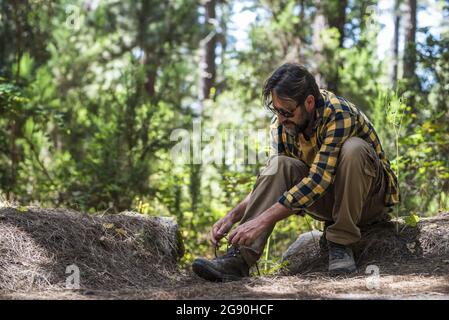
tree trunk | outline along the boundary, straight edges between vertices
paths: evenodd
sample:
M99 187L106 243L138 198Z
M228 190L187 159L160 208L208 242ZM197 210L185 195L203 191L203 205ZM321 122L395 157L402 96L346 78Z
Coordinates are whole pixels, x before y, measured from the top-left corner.
M216 0L208 0L205 4L205 23L207 27L212 26L212 28L207 28L209 31L206 37L200 42L200 72L199 95L199 100L202 101L209 99L211 90L214 85L216 74L216 67L215 62L216 54L215 52L217 39L216 30L216 14L215 10L216 4Z
M348 4L348 0L339 0L341 1L336 1L332 6L330 1L328 4L329 7L326 8L326 16L328 21L329 27L335 27L339 32L340 37L339 40L339 48L343 47L343 43L345 35L345 31L344 29L346 22L346 9Z
M400 19L401 15L400 12L400 8L401 0L395 0L394 11L394 28L393 51L393 63L391 75L391 81L393 85L393 87L396 87L398 76L399 53L399 39Z
M418 80L415 74L416 64L416 48L417 10L417 0L407 0L407 19L405 27L405 39L403 77L405 80L405 90L409 91L407 96L407 104L411 107L413 112L416 112L415 101L415 96L413 92L417 91Z
M327 87L327 83L324 76L323 71L323 66L325 62L324 49L324 45L321 36L321 32L327 28L326 20L324 14L323 1L317 0L315 3L316 8L316 12L313 21L313 42L312 46L315 54L314 63L313 67L316 81L319 87Z
M198 92L199 110L197 110L196 117L201 117L203 112L203 102L210 98L211 90L215 84L216 70L215 57L216 59L217 31L218 23L216 17L216 0L206 0L204 4L205 12L205 22L206 30L208 30L206 37L200 41L200 52L199 81ZM202 165L200 162L199 164L192 162L190 166L190 182L191 210L194 214L198 209L201 200L202 178ZM192 228L194 228L193 223L193 216L190 223Z
M157 72L157 68L155 65L155 61L158 61L157 54L156 50L153 45L148 45L147 40L147 29L150 22L149 15L148 13L152 11L151 5L151 1L145 0L141 0L140 5L140 10L137 17L137 43L139 47L142 51L141 63L145 70L145 76L144 89L149 97L154 97L155 93L156 78Z
M338 89L339 76L338 71L340 62L335 57L336 51L332 50L326 51L325 45L321 38L321 32L328 28L336 28L339 33L339 48L343 47L345 37L346 9L348 2L347 0L326 2L326 1L319 0L315 2L316 12L313 23L313 46L315 53L315 74L317 82L320 87L325 87L331 91L337 91Z
M334 4L326 9L326 14L328 22L330 28L336 28L339 33L339 49L343 48L343 44L345 36L345 32L344 28L346 23L346 8L348 4L348 0L341 0L333 3L328 1L328 4ZM338 91L339 75L339 69L341 62L339 59L332 59L332 57L329 57L331 61L335 61L335 64L330 64L329 73L327 82L328 82L327 88L331 91Z
M417 12L417 0L407 0L407 18L405 26L405 37L404 60L404 68L403 77L406 79L411 79L415 77L416 59L416 36L417 18L416 20Z

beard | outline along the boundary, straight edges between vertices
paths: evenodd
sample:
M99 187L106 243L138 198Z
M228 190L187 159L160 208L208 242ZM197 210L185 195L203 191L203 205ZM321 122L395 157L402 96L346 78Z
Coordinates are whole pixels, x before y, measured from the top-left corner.
M301 133L303 133L309 125L310 121L310 117L307 115L308 116L299 123L298 124L288 120L283 123L283 125L287 133L295 137Z

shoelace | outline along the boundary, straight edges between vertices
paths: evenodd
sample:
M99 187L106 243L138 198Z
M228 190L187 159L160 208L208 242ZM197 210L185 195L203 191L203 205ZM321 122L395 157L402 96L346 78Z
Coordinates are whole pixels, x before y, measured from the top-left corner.
M229 242L227 237L226 236L222 237L226 240L226 252L223 256L223 257L234 256L232 257L238 256L236 255L241 252L240 251L238 248L233 248L233 250L229 250ZM218 258L218 254L217 253L219 247L218 243L215 247L214 245L214 252L215 258ZM255 264L258 275L259 276L261 276L257 261L256 262Z

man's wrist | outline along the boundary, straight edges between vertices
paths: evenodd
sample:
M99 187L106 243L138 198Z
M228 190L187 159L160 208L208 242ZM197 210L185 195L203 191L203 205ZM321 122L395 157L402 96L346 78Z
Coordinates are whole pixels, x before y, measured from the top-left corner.
M241 216L238 211L238 208L234 208L228 213L228 217L233 224L237 223L241 218Z

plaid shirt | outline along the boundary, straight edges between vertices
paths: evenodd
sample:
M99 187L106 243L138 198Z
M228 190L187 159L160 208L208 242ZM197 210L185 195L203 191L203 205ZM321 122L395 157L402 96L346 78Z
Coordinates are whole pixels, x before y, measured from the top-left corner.
M309 207L326 192L334 180L337 166L337 161L342 145L348 138L356 136L366 141L373 147L381 161L387 180L387 186L385 198L385 206L390 207L400 201L399 190L397 178L391 168L390 163L386 157L378 137L373 126L364 113L345 99L325 90L321 90L322 99L316 100L316 118L314 126L315 135L310 138L316 155L310 167L309 175L303 179L280 197L279 202L290 209L299 210ZM270 158L275 155L284 155L300 159L301 153L295 138L287 133L281 124L277 120L274 116L271 127Z

